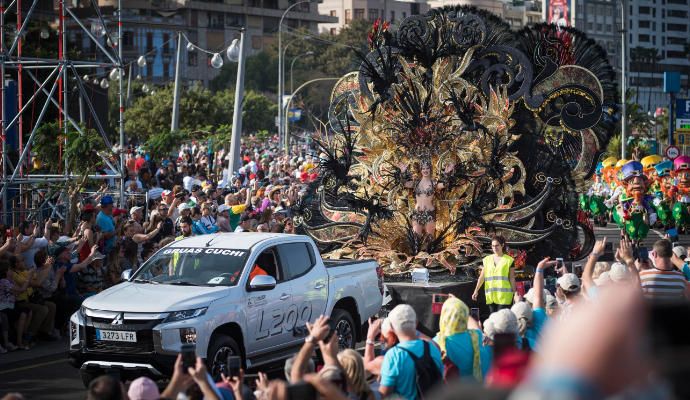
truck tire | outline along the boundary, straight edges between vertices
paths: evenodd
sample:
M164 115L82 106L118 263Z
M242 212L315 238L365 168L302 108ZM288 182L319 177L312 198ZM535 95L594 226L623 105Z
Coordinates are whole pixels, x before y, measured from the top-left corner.
M90 370L92 371L82 369L81 371L80 369L80 376L82 380L82 382L85 388L88 388L91 382L95 379L101 375L103 375L103 372Z
M238 344L232 337L224 334L214 334L211 338L206 363L210 374L216 382L222 380L221 373L227 373L227 356L232 355L241 356Z
M336 333L338 336L339 346L341 349L350 348L354 348L356 343L356 329L354 321L349 312L342 309L334 309L331 318L335 326Z

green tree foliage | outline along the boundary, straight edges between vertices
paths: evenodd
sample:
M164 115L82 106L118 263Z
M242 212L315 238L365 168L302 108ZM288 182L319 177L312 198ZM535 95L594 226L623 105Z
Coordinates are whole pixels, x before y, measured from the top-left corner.
M62 156L68 160L67 164L70 174L83 175L93 174L97 166L101 165L101 159L98 152L107 150L103 139L95 129L82 129L82 134L68 125L67 138L67 144L64 148ZM43 123L38 129L32 148L33 155L40 161L41 166L40 171L55 173L62 170L64 160L60 156L59 143L63 133L59 128L57 122Z
M251 90L261 92L268 92L277 93L278 67L278 63L277 52L270 53L263 51L254 55L247 57L245 64L245 90ZM235 87L237 70L237 63L228 62L224 64L219 74L210 82L209 86L212 91L220 91L226 89L232 89Z

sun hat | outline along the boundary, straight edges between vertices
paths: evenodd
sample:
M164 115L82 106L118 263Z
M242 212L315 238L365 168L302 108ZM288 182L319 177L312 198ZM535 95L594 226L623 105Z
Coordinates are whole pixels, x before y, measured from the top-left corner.
M557 279L557 285L560 286L563 291L570 292L575 292L579 290L581 284L579 278L575 274L571 273L567 273Z
M417 318L414 310L409 304L399 304L389 313L388 318L390 321L391 326L396 333L405 332L411 332L415 330L417 325Z
M160 397L160 393L158 388L155 382L151 379L147 377L140 377L131 382L127 395L130 400L158 400Z

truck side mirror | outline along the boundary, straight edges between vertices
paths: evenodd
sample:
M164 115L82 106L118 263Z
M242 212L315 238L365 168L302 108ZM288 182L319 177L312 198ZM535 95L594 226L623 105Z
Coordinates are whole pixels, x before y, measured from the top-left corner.
M121 280L124 281L129 281L132 275L132 269L127 269L121 272Z
M259 275L254 277L251 281L249 286L250 290L255 291L260 291L271 290L275 288L277 283L274 277L267 275Z

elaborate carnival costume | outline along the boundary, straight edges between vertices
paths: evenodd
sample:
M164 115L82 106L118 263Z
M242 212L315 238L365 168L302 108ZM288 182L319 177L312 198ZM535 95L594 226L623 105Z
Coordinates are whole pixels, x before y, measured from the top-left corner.
M683 155L674 160L674 170L673 175L675 179L675 203L672 210L673 218L677 228L687 231L690 221L690 156Z
M621 167L620 175L626 191L619 197L619 201L614 210L614 219L620 228L624 229L630 239L634 241L639 241L645 238L649 231L649 226L654 223L656 219L656 215L652 206L652 198L647 194L648 184L647 178L644 173L643 166L639 161L630 161Z
M513 32L506 23L489 13L468 7L446 7L404 19L395 33L377 20L369 36L369 53L360 55L362 61L359 70L345 75L333 88L326 135L313 138L321 151L320 176L293 210L298 230L311 236L330 257L375 257L388 275L405 273L420 263L436 273L476 264L489 252L490 234L501 233L511 247L526 249L533 261L554 253L577 259L590 251L594 237L589 220L578 213L578 193L582 191L614 129L616 106L614 74L603 49L576 29L539 24Z
M654 197L653 203L655 207L658 221L666 228L671 227L674 222L671 209L673 205L676 191L674 179L671 174L673 170L673 162L668 160L660 162L654 166L655 171L652 178L652 182L650 192Z
M598 225L602 226L606 226L606 222L608 214L608 209L605 204L605 199L607 199L610 191L609 187L603 179L603 163L599 163L596 168L594 179L594 181L587 195L587 210Z

